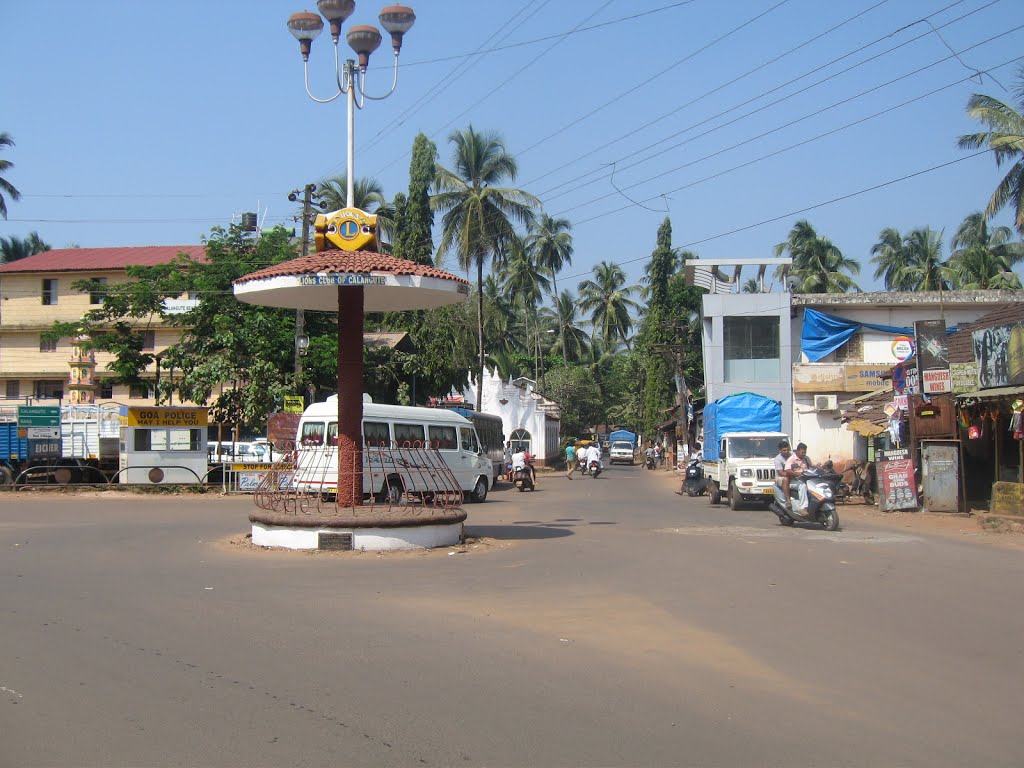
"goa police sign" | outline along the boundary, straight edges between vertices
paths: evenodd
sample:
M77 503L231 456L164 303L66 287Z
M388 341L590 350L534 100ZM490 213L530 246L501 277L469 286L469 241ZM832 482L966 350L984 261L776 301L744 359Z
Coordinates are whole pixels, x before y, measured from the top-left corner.
M129 407L127 415L124 419L124 425L131 427L204 427L208 425L208 408L153 407L146 408L140 407Z

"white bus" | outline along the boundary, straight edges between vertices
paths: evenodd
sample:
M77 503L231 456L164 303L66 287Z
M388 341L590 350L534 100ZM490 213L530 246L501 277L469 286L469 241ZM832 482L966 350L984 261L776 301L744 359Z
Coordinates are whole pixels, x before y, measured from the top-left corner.
M424 461L423 446L432 446L462 490L474 502L484 502L493 479L492 463L482 446L472 422L460 415L448 410L371 403L364 395L362 428L363 436L363 494L396 503L404 490L416 493L429 493L443 490L446 480L437 476L436 468ZM338 403L336 394L323 402L311 404L302 414L297 431L295 472L293 488L300 491L336 494L338 469L337 428Z

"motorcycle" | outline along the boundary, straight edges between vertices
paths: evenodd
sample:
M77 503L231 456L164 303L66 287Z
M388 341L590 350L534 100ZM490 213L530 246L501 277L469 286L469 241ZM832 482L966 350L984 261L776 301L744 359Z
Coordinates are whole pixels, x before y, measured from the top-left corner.
M590 475L595 479L601 474L602 470L600 462L596 460L592 460L589 464L588 470Z
M654 470L656 467L656 462L655 457L653 452L646 453L645 466L646 470Z
M706 480L704 475L702 462L698 459L692 459L687 466L683 488L689 497L694 497L705 494L706 489Z
M513 470L513 476L512 481L514 486L521 492L528 490L533 491L534 487L533 477L529 466L518 468Z
M857 463L853 469L853 482L851 488L852 494L862 496L865 504L871 505L875 504L874 490L875 472L875 467L873 463L869 464L865 461Z
M784 498L782 489L779 485L775 485L771 511L776 514L783 526L791 526L796 522L812 522L820 524L825 530L834 531L839 528L839 519L835 504L836 496L835 491L838 475L816 468L807 470L791 483L791 495L795 501L806 497L807 505L803 511L794 511Z
M838 503L847 503L850 499L852 495L851 487L845 480L841 474L835 472L832 460L827 460L823 466L826 473L835 475L836 479L835 489L835 501Z

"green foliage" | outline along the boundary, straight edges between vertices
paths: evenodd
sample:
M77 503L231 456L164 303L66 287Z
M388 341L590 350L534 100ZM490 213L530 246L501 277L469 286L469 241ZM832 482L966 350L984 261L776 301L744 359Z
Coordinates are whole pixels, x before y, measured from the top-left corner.
M0 159L0 216L7 220L7 208L5 195L13 201L20 200L20 193L5 177L6 172L15 166L11 161ZM14 146L13 138L7 132L0 132L0 149L10 146Z
M550 371L546 375L544 394L560 403L561 423L561 430L563 434L575 435L582 434L587 427L599 422L604 415L604 405L602 392L591 370L585 366L574 365L560 367Z
M410 168L410 180L408 196L401 195L401 203L397 194L395 200L395 212L396 230L393 245L393 255L426 265L434 264L432 230L434 218L430 200L430 190L436 174L437 147L426 135L420 133L414 138Z
M0 264L8 263L19 260L38 253L51 250L51 246L42 241L38 233L33 230L24 240L14 236L6 237L0 237Z
M776 270L776 276L784 280L787 275L795 278L796 284L793 291L797 293L842 293L861 290L849 275L859 274L860 265L857 260L844 256L839 248L829 240L818 235L808 221L800 220L795 223L786 241L775 246L774 255L778 258L788 251L792 260L792 265L780 267Z

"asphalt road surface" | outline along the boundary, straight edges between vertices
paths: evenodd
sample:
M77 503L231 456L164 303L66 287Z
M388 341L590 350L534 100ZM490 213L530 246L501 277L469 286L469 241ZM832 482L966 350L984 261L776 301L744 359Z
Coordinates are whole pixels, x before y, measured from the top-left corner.
M613 467L599 478L543 476L534 494L502 489L469 510L468 545L418 554L304 553L259 550L243 544L251 498L0 494L0 766L883 766L1021 766L1024 699L1024 551L847 521L840 532L783 528L764 510L737 510L675 495L671 478L636 467Z

